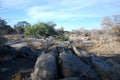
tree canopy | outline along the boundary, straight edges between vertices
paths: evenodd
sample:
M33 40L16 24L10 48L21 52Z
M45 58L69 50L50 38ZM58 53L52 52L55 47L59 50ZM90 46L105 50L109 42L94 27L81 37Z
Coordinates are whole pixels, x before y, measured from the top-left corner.
M15 31L19 34L23 34L24 32L24 28L27 26L31 26L29 25L31 24L26 21L21 21L19 22L15 25L14 26Z
M14 32L13 28L9 25L7 25L7 22L5 20L0 18L0 34L9 34L14 33Z
M47 37L48 36L56 34L55 33L55 28L54 30L53 26L51 26L46 23L41 22L40 24L40 22L31 26L26 27L25 30L25 35L37 37L39 36L43 36Z

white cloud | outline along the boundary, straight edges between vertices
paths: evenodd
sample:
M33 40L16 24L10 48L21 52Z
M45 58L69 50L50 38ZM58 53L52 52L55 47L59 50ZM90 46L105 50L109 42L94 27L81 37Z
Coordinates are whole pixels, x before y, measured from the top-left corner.
M30 17L36 19L38 19L45 18L45 19L53 16L55 13L51 11L47 11L47 9L50 7L46 6L35 6L30 8L29 8L27 12Z
M55 11L55 8L51 6L34 6L30 8L27 10L27 13L30 18L37 19L65 19L76 18L80 17L78 18L89 18L96 17L97 18L102 17L100 15L87 13L86 14L82 14L76 13L76 10L72 12L66 12L68 11L64 12L60 10L62 9Z
M55 0L51 0L49 1L47 2L49 3L47 3L42 6L30 6L32 7L28 8L27 13L29 17L36 19L66 19L79 17L83 18L81 17L101 17L98 15L94 15L89 13L83 14L79 14L80 10L93 5L97 3L99 1L95 0L90 0L92 1L84 0L76 0L72 1L68 0L60 0L59 2ZM52 3L52 1L54 1L53 4L48 4L50 3L48 2ZM46 1L47 0L43 1L46 2Z
M95 0L89 0L91 1L85 0L72 0L74 1L66 0L61 0L59 4L63 6L70 6L68 7L72 6L70 7L80 6L93 4L97 1Z
M30 0L1 0L1 7L14 8L18 8L16 9L23 7L24 7L31 4L32 1Z
M27 10L27 12L28 16L35 19L64 19L74 17L78 16L72 13L67 13L58 11L60 10L56 11L55 12L55 8L51 6L34 6L30 8Z

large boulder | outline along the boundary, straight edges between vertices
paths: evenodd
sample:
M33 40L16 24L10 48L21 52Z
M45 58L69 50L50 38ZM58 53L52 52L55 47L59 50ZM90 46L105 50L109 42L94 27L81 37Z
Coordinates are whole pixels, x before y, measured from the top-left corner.
M91 59L92 63L94 66L94 67L98 73L99 75L102 79L106 79L111 80L112 77L109 75L111 75L110 71L111 67L110 64L109 64L99 57L95 56L97 55L92 55Z
M91 80L98 80L98 77L94 70L89 66L82 61L82 60L78 58L79 57L75 55L68 49L63 49L66 51L61 52L60 50L59 61L59 65L61 72L60 72L62 77L64 78L73 77L79 77L80 79Z
M60 80L81 80L77 77L73 77L69 78L59 79Z
M34 57L33 54L33 53L30 47L24 46L22 47L18 50L18 54L16 55L23 57Z
M53 53L42 53L41 56L39 56L36 62L33 74L32 75L32 80L57 80L58 76L57 64L56 55L58 53L51 52Z
M33 55L36 57L40 56L42 52L41 50L37 50L37 49L33 51Z
M90 53L88 53L80 48L78 48L74 46L72 46L72 49L75 55L76 55L81 59L87 64L91 66L92 66L91 62L92 64L91 60L91 56Z
M17 54L16 53L16 49L8 45L4 45L0 46L0 54L9 55Z
M1 62L6 61L4 62L12 60L16 57L16 53L17 53L16 49L8 45L4 45L0 46L0 61L3 61Z
M109 64L99 57L98 57L94 55L93 54L91 60L92 58L92 62L97 69L101 71L109 71L110 69L110 64Z
M82 58L82 57L86 58L90 58L90 54L83 50L74 46L72 46L72 48L75 54L78 56Z

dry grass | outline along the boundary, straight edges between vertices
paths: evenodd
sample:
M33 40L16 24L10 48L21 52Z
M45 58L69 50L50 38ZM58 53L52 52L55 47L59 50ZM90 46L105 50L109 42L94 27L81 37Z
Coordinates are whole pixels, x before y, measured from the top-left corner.
M27 46L31 47L32 50L38 49L43 50L45 46L45 42L34 42L30 43L32 42L27 42Z
M22 75L20 74L16 74L12 80L22 80Z
M100 55L104 54L102 55L107 54L120 54L120 48L119 50L120 46L120 43L118 42L112 42L114 43L105 44L101 44L94 47L90 50L89 51L93 53L102 54Z
M32 42L27 42L27 46L31 47L32 50L38 49L43 50L45 49L45 47L47 44L45 41L40 41L42 42L34 42L30 43ZM50 49L51 49L55 46L61 44L63 44L59 41L53 41L49 43L48 43Z
M86 48L84 43L83 45L82 41L81 43L75 44L75 47L79 47L85 50L86 50L87 46Z

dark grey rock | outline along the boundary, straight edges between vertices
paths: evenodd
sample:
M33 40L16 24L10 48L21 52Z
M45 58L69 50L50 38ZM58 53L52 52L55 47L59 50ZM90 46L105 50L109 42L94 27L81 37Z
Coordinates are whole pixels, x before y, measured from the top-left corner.
M0 47L0 55L12 55L16 54L17 50L16 52L16 49L8 45L3 45L1 46Z
M60 52L59 59L59 64L61 68L61 76L65 78L72 77L80 77L81 80L84 76L86 77L85 80L98 80L98 78L93 69L82 61L82 60L79 59L78 56L74 55L69 49L66 49L66 50L61 53Z
M18 50L18 56L20 56L27 57L25 56L29 57L27 56L33 56L33 53L30 47L24 46L22 47Z
M91 62L92 64L91 60L91 56L90 53L88 53L85 51L81 49L74 46L72 46L72 49L75 55L76 55L87 64L91 66L92 66Z
M9 68L1 68L0 71L2 72L6 72L12 70Z
M85 51L79 49L73 46L72 47L72 48L76 55L80 57L88 57L89 59L90 55L91 54L89 54Z
M5 62L12 60L16 57L17 52L16 49L8 45L2 45L4 46L0 46L0 61Z
M101 70L104 70L105 71L110 69L110 65L102 59L94 55L93 54L92 58L91 58L93 63L96 67L97 68Z
M107 77L105 78L109 77L109 75L111 67L109 64L102 59L94 55L91 57L92 63L94 66L99 75L103 77Z
M33 55L37 57L41 55L42 51L38 50L34 50L33 53Z
M51 53L45 53L47 54L42 53L41 56L39 56L36 62L33 74L32 76L32 80L57 80L58 74L57 68L57 64L56 57L55 57L53 52L53 56Z
M69 78L59 79L60 80L81 80L77 77L73 77Z
M5 56L0 59L0 61L5 62L7 62L12 60L17 56L13 55L9 55L11 56Z

